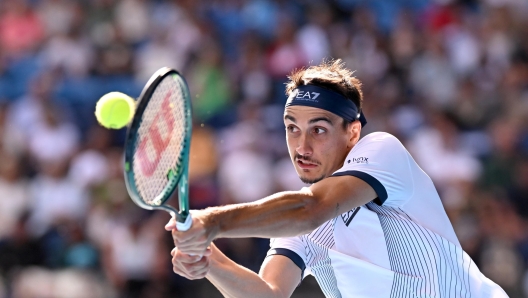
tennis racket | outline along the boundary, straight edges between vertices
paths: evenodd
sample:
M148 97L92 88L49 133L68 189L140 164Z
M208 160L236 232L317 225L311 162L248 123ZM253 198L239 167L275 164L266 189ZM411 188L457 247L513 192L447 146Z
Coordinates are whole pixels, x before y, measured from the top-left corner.
M145 86L138 100L134 116L128 127L125 143L124 177L127 189L133 201L142 208L149 210L165 210L175 217L178 231L186 231L191 227L192 219L189 211L188 188L188 173L189 151L192 129L191 106L189 89L183 77L175 70L165 67L154 73ZM166 203L177 188L178 189L179 211Z

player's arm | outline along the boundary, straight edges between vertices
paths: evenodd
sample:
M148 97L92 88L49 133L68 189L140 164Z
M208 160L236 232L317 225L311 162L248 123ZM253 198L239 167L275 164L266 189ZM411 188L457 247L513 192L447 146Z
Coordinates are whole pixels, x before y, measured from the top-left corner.
M211 269L206 277L216 286L225 297L250 297L254 298L281 297L290 297L301 279L301 269L288 258L283 256L277 255L267 257L262 266L259 274L239 265L228 258L219 250L215 248L218 253L214 259L211 259Z
M280 255L274 255L266 258L261 268L260 275L244 267L237 264L227 257L217 248L212 244L207 256L202 257L185 255L180 252L175 248L172 253L173 257L173 268L176 273L190 279L194 279L206 277L225 297L250 297L254 298L263 297L290 297L294 290L301 280L301 269L288 258Z
M260 200L251 203L230 205L210 208L193 213L193 225L190 230L183 232L173 230L173 236L176 246L185 252L199 254L214 238L229 237L260 237L267 238L290 237L304 234L312 231L326 221L340 214L369 202L376 198L377 194L369 184L362 180L353 176L340 176L327 178L299 191L281 192ZM166 228L171 229L175 228L173 221L168 224Z

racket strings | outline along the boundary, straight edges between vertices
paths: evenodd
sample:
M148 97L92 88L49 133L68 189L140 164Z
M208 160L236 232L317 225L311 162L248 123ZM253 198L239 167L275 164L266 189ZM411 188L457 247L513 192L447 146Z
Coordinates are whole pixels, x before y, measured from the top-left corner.
M146 204L154 206L161 205L161 201L156 201L167 187L171 170L177 172L183 163L182 159L185 147L186 126L185 103L180 85L173 77L167 76L160 83L154 92L143 114L138 132L138 136L133 161L137 189L141 197Z

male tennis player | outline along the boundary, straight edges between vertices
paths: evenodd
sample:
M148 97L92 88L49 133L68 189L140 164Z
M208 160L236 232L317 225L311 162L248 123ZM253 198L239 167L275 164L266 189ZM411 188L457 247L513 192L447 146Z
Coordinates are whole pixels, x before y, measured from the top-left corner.
M310 274L314 275L326 297L508 297L501 288L482 274L472 260L462 249L431 180L419 167L398 139L387 133L380 132L372 133L360 139L361 128L366 122L361 112L362 95L360 82L338 60L298 71L291 75L286 91L289 96L284 113L288 149L295 168L301 180L312 185L299 191L281 192L252 203L221 206L193 212L193 224L190 230L184 232L176 231L174 221L168 222L166 229L171 230L176 247L172 252L174 272L191 279L206 277L227 297L289 297L304 276ZM271 247L258 275L230 260L215 247L211 240L222 237L271 237Z

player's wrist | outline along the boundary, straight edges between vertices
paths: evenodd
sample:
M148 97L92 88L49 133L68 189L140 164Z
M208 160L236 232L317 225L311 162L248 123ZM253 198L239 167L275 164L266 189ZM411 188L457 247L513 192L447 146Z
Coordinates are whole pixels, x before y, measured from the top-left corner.
M220 217L217 211L216 213L215 210L216 208L208 208L202 211L206 214L203 217L203 225L207 232L210 243L211 242L217 238L221 237L221 232Z
M209 279L214 278L223 272L222 269L225 263L225 255L213 244L215 243L211 243L210 247L211 249L211 254L209 257L209 270L205 277Z

